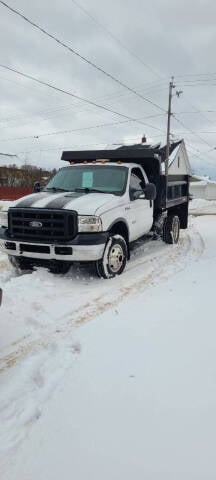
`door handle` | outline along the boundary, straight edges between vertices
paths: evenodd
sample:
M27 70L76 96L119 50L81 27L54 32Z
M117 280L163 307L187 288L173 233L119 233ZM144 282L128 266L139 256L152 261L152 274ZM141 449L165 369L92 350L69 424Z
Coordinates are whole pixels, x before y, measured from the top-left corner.
M125 207L125 211L130 210L131 207L129 206L127 207Z

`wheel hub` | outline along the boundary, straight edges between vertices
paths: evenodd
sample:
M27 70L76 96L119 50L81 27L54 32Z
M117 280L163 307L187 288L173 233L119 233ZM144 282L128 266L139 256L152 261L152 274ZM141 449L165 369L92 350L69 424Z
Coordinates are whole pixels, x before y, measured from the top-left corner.
M111 249L109 256L108 262L109 264L109 268L115 273L119 271L122 266L124 258L124 255L122 247L119 245L114 245Z

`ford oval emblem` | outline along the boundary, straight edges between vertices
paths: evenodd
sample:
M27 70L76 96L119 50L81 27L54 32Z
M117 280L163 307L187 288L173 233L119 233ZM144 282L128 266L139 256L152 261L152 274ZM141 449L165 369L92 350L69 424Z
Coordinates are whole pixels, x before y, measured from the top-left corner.
M40 222L38 221L33 221L29 222L29 225L33 228L40 228L44 225Z

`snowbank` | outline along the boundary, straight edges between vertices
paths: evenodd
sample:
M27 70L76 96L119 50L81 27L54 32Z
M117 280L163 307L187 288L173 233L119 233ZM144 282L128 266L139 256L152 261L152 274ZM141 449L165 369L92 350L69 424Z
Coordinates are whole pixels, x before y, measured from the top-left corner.
M189 213L191 213L193 215L201 215L206 214L210 215L211 214L215 215L216 213L216 200L208 200L196 198L189 203Z
M203 207L211 207L211 206L216 204L216 202L214 201L202 199L197 199L197 198L190 201L189 206L189 210L193 210L202 208Z

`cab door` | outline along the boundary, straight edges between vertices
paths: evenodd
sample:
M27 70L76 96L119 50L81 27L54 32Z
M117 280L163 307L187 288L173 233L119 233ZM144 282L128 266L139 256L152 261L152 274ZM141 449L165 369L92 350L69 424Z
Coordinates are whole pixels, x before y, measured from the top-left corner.
M143 175L142 170L138 167L131 169L129 188L129 202L126 208L127 212L127 216L130 227L130 233L129 240L131 241L135 240L140 237L149 232L152 226L153 222L153 202L142 198L134 199L134 192L142 192L148 182L147 177Z

